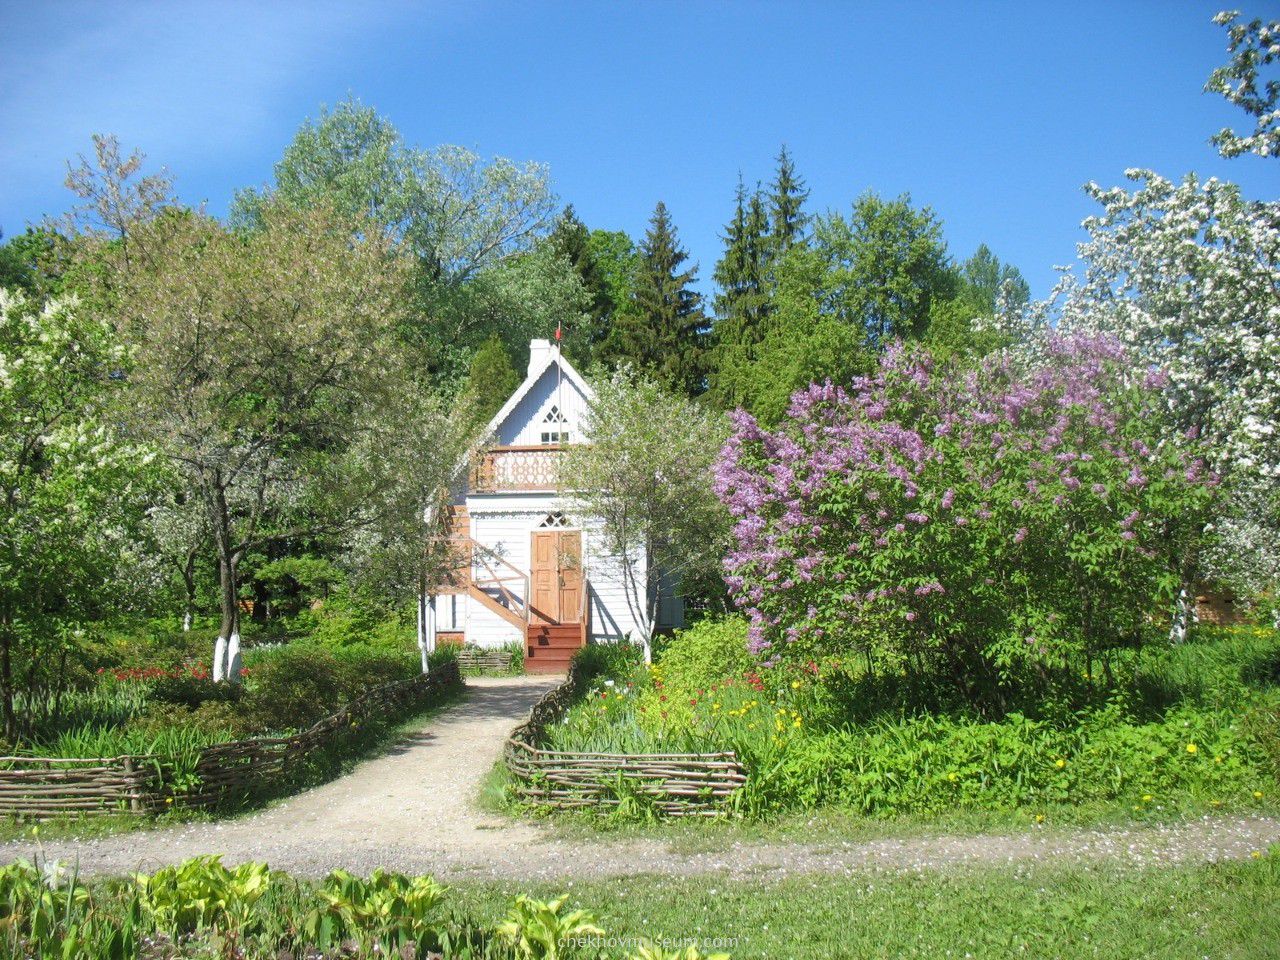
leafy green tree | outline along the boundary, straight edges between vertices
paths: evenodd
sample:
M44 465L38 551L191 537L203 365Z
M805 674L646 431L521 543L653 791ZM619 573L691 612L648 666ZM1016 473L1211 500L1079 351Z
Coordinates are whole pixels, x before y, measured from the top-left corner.
M675 228L664 203L658 202L640 250L631 304L616 326L610 352L615 359L631 362L670 389L692 396L703 391L705 380L705 360L708 324L701 307L701 296L691 287L698 268L681 269L689 255L680 247Z
M65 680L68 654L86 624L122 614L131 576L145 544L145 509L154 480L150 453L121 436L116 399L127 357L109 324L67 299L40 304L19 292L0 289L0 693L5 735L12 740L20 731L14 696L19 692L34 693L45 684L60 689Z
M573 445L566 451L561 473L568 488L576 490L577 512L600 521L605 554L618 559L626 600L639 630L647 661L651 659L651 644L658 613L660 579L665 576L687 585L718 574L728 531L727 515L712 492L713 464L729 427L724 417L661 385L657 380L626 367L594 385L595 395L584 426L589 443Z
M510 356L500 338L494 335L482 344L472 359L468 377L467 394L475 398L475 410L477 418L482 424L488 422L521 383L521 378L511 361Z
M877 348L897 338L918 338L926 332L931 307L936 301L950 299L956 293L956 279L950 267L941 223L929 208L914 209L907 194L888 201L870 192L857 199L848 220L837 212L816 218L812 245L824 261L825 273L815 294L820 312L861 327L869 347Z
M803 180L796 173L794 163L784 144L778 156L775 177L770 186L769 211L771 245L775 257L783 256L793 247L804 243L808 219L803 209L809 195Z
M512 279L528 275L536 284L546 279L546 270L508 272L479 297L467 287L487 272L527 258L552 224L555 206L546 167L498 158L488 161L459 146L440 146L429 150L406 144L393 125L371 108L350 99L304 123L275 168L275 188L239 193L232 213L233 224L253 227L267 198L305 208L321 205L346 219L358 215L415 259L412 310L404 317L404 332L425 351L434 370L463 369L469 352L496 331L509 341L525 334L504 329L504 316L526 314L530 291L513 288ZM477 303L490 306L497 291L525 300L508 310L476 310ZM546 296L553 289L543 283L536 294Z
M329 209L270 202L260 208L257 230L238 236L198 213L159 218L134 229L135 241L150 254L143 270L115 261L119 294L114 317L139 361L128 380L133 429L163 453L181 473L190 495L204 505L219 576L220 640L215 655L215 676L235 675L242 561L252 552L321 535L366 538L358 547L370 556L386 553L390 530L402 531L409 489L418 498L418 517L427 498L421 490L442 484L450 431L426 392L413 386L409 365L395 333L404 305L409 262L394 253L385 235L367 223L354 224Z
M58 293L58 278L49 272L54 251L55 237L51 230L41 227L30 227L23 233L11 238L0 247L0 288L24 291L29 295L41 292Z
M610 361L611 344L616 336L615 329L625 314L632 308L640 257L635 243L626 232L595 229L588 234L587 244L609 300L609 317L601 338L592 345L591 365L606 364Z

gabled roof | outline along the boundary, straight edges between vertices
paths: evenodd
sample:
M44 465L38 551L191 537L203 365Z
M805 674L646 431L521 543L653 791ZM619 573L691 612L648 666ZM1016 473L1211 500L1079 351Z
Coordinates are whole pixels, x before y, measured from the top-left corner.
M549 341L535 339L530 342L530 362L526 378L487 424L484 436L493 436L546 371L558 363L565 379L575 386L589 402L594 399L594 393L590 386L567 359L563 357L559 346L552 346Z

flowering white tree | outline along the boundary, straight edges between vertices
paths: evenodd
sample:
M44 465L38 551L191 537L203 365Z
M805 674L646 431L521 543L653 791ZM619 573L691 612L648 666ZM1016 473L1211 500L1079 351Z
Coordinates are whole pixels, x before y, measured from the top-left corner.
M1223 10L1214 17L1214 22L1228 29L1230 61L1213 72L1206 85L1206 91L1218 93L1256 119L1255 131L1242 137L1226 127L1212 139L1223 156L1228 158L1250 153L1266 157L1280 157L1280 78L1260 81L1259 70L1280 61L1280 21L1255 19L1246 23L1239 22L1240 12Z
M67 650L82 624L119 611L121 593L140 561L138 547L143 531L144 507L154 479L150 454L120 438L111 406L124 353L109 326L80 309L75 299L55 300L42 305L0 288L0 702L7 737L16 734L15 694L62 682Z

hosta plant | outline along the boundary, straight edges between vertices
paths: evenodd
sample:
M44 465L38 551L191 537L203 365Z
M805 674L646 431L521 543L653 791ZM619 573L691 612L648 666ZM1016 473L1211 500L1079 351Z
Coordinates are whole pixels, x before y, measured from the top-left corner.
M532 960L556 960L572 952L572 941L604 935L604 931L595 924L595 919L589 912L579 909L561 913L567 897L562 897L549 901L542 901L521 894L516 898L505 919L497 928L497 933L517 950L520 956Z

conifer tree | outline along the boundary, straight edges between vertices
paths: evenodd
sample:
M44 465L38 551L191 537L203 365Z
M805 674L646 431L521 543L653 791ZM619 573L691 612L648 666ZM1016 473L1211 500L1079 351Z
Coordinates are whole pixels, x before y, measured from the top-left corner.
M552 249L572 266L580 281L587 296L584 328L568 330L565 341L565 352L573 362L587 366L594 356L596 350L608 335L613 318L614 304L604 272L599 264L590 244L590 231L578 217L572 205L568 205L558 219L548 239Z
M717 318L716 332L718 343L753 344L762 338L764 322L770 308L765 272L767 256L768 222L763 200L757 191L748 199L741 180L737 188L735 213L725 232L725 253L715 269L714 278L719 288L714 304Z
M803 209L809 195L803 180L796 173L793 161L784 143L777 158L777 168L775 177L770 187L769 212L773 257L780 257L793 247L804 242L808 218Z
M631 307L615 326L613 357L618 362L629 361L671 389L691 396L701 392L705 383L705 359L708 324L701 306L701 296L691 286L697 274L696 266L680 269L689 256L681 247L665 203L658 202L640 249Z

